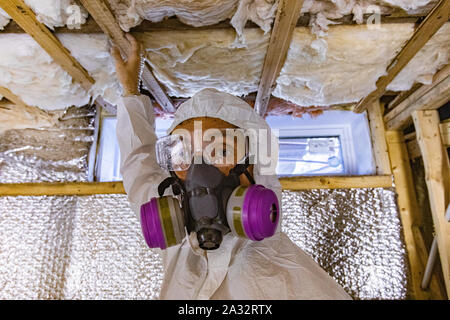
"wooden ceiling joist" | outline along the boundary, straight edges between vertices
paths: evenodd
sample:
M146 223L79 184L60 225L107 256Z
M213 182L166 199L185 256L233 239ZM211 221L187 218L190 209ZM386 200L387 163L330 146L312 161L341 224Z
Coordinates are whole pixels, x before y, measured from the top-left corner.
M432 83L429 85L423 85L406 98L393 109L384 116L384 120L389 131L390 130L402 130L412 122L411 116L414 111L421 110L432 110L440 108L443 105L450 99L450 65L448 65L434 75Z
M125 190L121 181L114 182L64 182L48 183L44 182L36 183L12 183L0 184L0 196L22 196L67 195L81 195L104 194L124 194ZM279 179L283 190L298 190L321 189L361 188L387 188L392 187L392 177L388 174L383 176L352 176L302 177L288 177Z
M0 86L0 95L4 97L14 104L17 105L24 107L26 107L26 105L18 96L13 93L8 89Z
M380 77L376 83L377 89L361 100L356 106L354 110L356 112L362 112L375 101L383 96L387 87L416 54L440 28L448 19L450 12L450 1L446 0L440 0L418 27L411 38L393 60L387 69L387 75Z
M198 27L186 24L182 22L176 17L171 17L159 22L152 22L148 20L144 20L138 25L130 29L130 32L176 31L195 30L229 29L234 28L230 23L230 18L216 24ZM83 34L102 33L103 31L94 19L90 15L84 24L81 25L79 29L75 28L59 27L54 27L55 33L78 33ZM412 15L402 14L400 15L381 15L380 19L380 23L415 23L419 17L425 17L425 15ZM0 33L24 33L24 31L18 24L12 21L0 31ZM357 24L354 19L354 15L350 14L338 19L329 19L340 25L353 25ZM310 23L311 15L307 13L300 16L296 23L296 27L309 27ZM250 21L248 21L245 26L246 29L251 28L260 28L258 25ZM373 14L366 14L363 18L363 24L367 22L367 20L373 18Z
M95 81L81 65L61 43L48 29L45 25L38 21L32 10L27 6L23 0L0 0L0 6L5 12L9 14L14 21L26 32L35 39L36 42L51 56L53 60L61 66L76 82L80 83L85 90L89 90Z
M416 131L418 144L419 144L425 169L425 175L434 226L437 238L438 247L447 293L450 294L450 222L446 220L445 213L450 201L450 166L447 151L444 147L441 137L439 123L439 115L437 110L424 110L413 112L413 118Z
M84 7L94 19L102 30L120 50L123 56L127 53L130 46L130 42L126 39L124 31L120 27L114 15L105 1L101 0L80 0L80 1ZM154 76L149 65L146 62L142 72L142 79L144 86L148 89L155 99L163 109L164 111L171 112L175 112L175 108L172 102Z
M285 61L292 38L295 27L300 15L301 9L303 4L303 0L280 0L277 12L266 55L261 76L257 95L255 103L255 109L262 117L266 112L270 98L273 86Z

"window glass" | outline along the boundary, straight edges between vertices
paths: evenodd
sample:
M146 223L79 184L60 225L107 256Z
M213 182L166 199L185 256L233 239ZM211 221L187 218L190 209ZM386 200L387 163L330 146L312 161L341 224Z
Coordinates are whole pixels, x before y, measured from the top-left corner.
M317 175L340 174L344 174L344 167L342 157L341 146L339 137L281 137L279 140L279 162L277 168L277 174L281 176L300 175Z

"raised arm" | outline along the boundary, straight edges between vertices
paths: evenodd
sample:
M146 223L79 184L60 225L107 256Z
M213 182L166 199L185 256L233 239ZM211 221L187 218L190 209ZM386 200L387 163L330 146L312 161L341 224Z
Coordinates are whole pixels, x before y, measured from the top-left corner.
M154 124L154 114L152 105L149 97L140 95L138 87L141 62L141 49L139 44L131 35L127 34L127 37L131 44L130 50L127 54L128 59L124 61L121 56L119 50L115 47L111 50L116 63L116 72L123 89L123 95L122 100L117 109L117 125L116 132L120 149L121 163L121 173L123 177L124 186L133 210L140 217L140 206L149 201L151 197L157 196L157 189L158 185L168 174L161 169L157 163L156 159L155 150L156 137Z

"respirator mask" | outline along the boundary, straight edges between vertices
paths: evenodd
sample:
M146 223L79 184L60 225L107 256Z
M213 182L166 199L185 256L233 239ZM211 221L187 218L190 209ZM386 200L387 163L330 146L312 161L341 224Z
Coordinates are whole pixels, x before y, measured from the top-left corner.
M170 176L160 183L158 187L159 197L152 198L149 202L141 205L141 228L148 247L165 249L181 243L184 237L192 232L196 232L199 247L205 250L213 250L219 248L224 235L230 232L235 236L249 239L255 241L259 241L274 235L279 222L279 203L275 192L261 185L256 184L248 169L251 164L251 157L248 151L248 140L240 140L245 142L243 148L235 148L227 142L223 143L216 134L214 142L207 146L194 147L197 152L192 152L193 147L188 135L173 134L159 139L156 144L156 157L160 166L170 172ZM234 165L227 175L221 172L217 166L224 163L230 163ZM185 183L174 173L177 171L183 171L187 172ZM250 183L250 186L241 185L240 180L241 175L245 175ZM170 186L174 195L163 195Z

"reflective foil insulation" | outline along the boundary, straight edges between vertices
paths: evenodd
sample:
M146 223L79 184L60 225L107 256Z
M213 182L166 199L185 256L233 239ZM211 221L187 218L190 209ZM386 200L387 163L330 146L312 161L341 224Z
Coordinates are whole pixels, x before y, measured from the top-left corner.
M126 195L81 196L0 197L0 299L158 299L163 277L162 264L158 249L148 249L142 236L138 220L129 207ZM282 204L284 215L282 229L293 241L310 255L355 299L405 299L408 295L408 271L406 251L393 189L350 189L346 190L313 190L298 192L284 191ZM56 127L37 130L9 130L0 135L0 183L54 181L87 181L87 156L92 140L94 109L82 108L67 111Z

